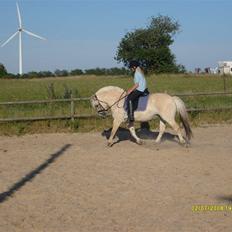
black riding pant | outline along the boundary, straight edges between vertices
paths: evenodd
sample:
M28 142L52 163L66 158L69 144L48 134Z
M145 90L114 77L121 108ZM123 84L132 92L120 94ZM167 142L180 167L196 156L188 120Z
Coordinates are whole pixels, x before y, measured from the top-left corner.
M138 104L138 101L139 97L143 95L145 93L138 90L134 90L134 91L130 93L127 97L127 110L129 121L132 122L134 121L134 112L137 108Z

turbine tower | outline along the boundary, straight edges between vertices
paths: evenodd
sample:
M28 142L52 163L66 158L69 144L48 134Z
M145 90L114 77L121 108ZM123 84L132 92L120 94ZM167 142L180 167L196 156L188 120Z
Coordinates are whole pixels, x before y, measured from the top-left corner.
M4 42L1 46L2 47L3 47L15 37L18 35L19 35L19 74L22 75L23 73L22 62L23 64L22 51L22 34L23 32L33 37L35 37L42 40L46 40L46 39L29 31L24 29L22 26L22 21L20 12L19 7L17 2L16 4L17 12L19 24L19 27L17 31Z

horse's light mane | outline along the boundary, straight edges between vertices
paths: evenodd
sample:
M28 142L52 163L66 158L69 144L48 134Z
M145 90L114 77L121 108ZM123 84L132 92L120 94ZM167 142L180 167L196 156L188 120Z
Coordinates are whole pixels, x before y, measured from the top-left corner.
M95 93L97 94L102 93L114 90L117 91L123 91L123 89L119 87L115 86L108 86L104 87L100 89Z

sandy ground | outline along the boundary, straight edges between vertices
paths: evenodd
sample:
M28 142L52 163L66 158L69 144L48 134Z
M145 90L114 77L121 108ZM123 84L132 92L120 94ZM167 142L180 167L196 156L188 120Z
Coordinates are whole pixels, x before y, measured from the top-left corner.
M103 135L108 133L80 134L61 134L29 135L18 137L0 137L0 232L20 231L29 232L33 231L56 232L72 231L89 232L95 231L100 232L123 231L140 232L162 232L221 231L226 232L232 231L232 211L227 208L221 211L192 211L194 205L222 205L226 207L232 206L232 125L203 128L192 129L195 135L190 148L181 147L171 133L166 133L162 144L156 145L150 137L158 135L154 133L139 134L145 139L145 144L140 146L131 141L127 132L122 130L118 134L120 141L111 148L106 147L106 139Z

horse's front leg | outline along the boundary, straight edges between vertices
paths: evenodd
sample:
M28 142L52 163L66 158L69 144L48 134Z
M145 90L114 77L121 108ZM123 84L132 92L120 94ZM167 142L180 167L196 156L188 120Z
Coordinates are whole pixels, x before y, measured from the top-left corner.
M111 133L111 134L108 140L107 144L110 148L112 146L114 142L113 141L115 135L119 127L122 122L119 120L114 119L113 123L113 127Z

